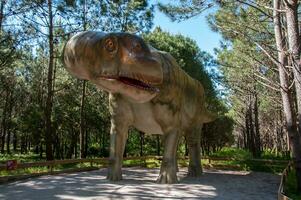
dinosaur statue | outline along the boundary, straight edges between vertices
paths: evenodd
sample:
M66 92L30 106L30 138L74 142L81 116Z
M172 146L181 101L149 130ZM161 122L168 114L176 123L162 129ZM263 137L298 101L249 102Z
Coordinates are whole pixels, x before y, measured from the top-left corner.
M163 158L157 183L177 183L177 165L176 154L178 141L181 135L185 135L188 143L189 157L188 176L196 177L201 175L202 172L200 160L200 135L203 123L207 123L214 120L214 116L207 112L204 104L205 102L203 86L184 72L178 65L175 59L168 53L159 51L148 45L140 37L126 33L108 33L88 31L74 35L67 43L64 50L64 60L67 70L76 77L90 81L98 87L109 92L109 102L111 118L110 143L110 152L108 174L107 178L112 181L117 181L122 179L122 173L121 169L122 165L123 155L129 127L132 126L147 134L161 134L163 138L164 146Z

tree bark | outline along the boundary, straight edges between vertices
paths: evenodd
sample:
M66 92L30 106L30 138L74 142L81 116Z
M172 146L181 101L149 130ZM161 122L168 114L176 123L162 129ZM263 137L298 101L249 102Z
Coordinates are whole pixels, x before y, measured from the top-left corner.
M4 18L4 8L6 1L4 0L0 0L0 33L2 30L2 26Z
M299 134L301 131L301 62L300 57L301 49L300 44L301 46L299 34L300 33L298 23L298 1L296 0L288 0L286 6L287 29L288 41L290 53L291 53L293 70L296 95L297 107L297 119L299 126L298 125L299 130Z
M255 94L254 107L254 118L255 134L255 145L256 151L255 155L256 157L260 157L261 151L261 147L260 130L259 118L258 105L258 98L257 94Z
M250 113L251 111L249 106L248 106L246 111L245 118L246 135L246 147L251 153L252 151L252 147L251 142L252 144L251 132L250 117Z
M248 116L249 122L250 144L249 143L250 147L250 151L251 151L253 156L256 157L256 154L255 139L254 122L253 121L253 111L252 106L253 108L252 102L250 99L249 105L249 109Z
M52 96L53 98L53 92L52 88L53 84L52 85L53 78L54 54L53 33L53 21L52 4L52 0L48 0L48 5L49 25L48 29L49 33L48 32L49 54L48 72L47 83L47 96L46 100L45 117L45 122L46 128L45 132L46 152L46 159L49 160L53 160L53 146L52 125L51 118L53 102Z
M274 12L273 10L275 36L278 53L278 58L279 62L278 66L280 83L281 87L281 94L285 119L289 138L290 149L291 149L296 171L297 177L298 191L301 192L301 156L300 137L297 129L297 125L294 113L294 107L290 89L289 86L289 80L286 73L285 68L288 64L288 59L285 53L287 49L286 46L284 35L281 28L281 18L280 13L276 10L280 9L280 0L274 0ZM287 9L286 13L288 29L288 37L293 37L294 33L290 28L294 29L295 26L299 29L297 25L293 25L295 22L293 11L291 6L286 5L286 9ZM296 47L294 45L290 44L291 49ZM292 38L289 38L289 43L293 42Z
M243 142L243 145L244 149L247 149L247 135L246 128L242 127Z
M140 132L140 156L141 158L144 154L143 150L144 142L144 133L142 132Z
M17 150L17 142L18 140L16 130L13 135L13 151L16 152Z
M13 89L10 94L10 100L8 114L8 118L7 131L6 146L6 150L7 154L10 154L10 143L11 133L12 125L11 127L12 119L12 114L14 101L13 98Z
M1 126L2 130L1 133L2 131L1 140L1 151L2 155L4 153L5 145L5 140L7 129L7 116L8 104L10 92L8 91L6 91L6 93L5 102L3 110L2 123L1 121L2 125Z
M87 136L84 135L87 134L87 133L85 129L85 114L84 110L86 94L86 80L82 80L82 92L80 108L80 146L80 158L84 158L86 157L87 141ZM84 0L83 5L83 16L82 21L83 19L83 29L85 32L87 28L86 17L86 0Z
M102 151L101 152L103 157L107 156L106 155L105 144L105 129L103 124L102 126L102 130L101 128L102 136Z
M158 135L156 136L157 142L157 156L160 156L161 149L160 148L160 136Z
M40 146L40 151L39 149L40 155L40 159L44 158L43 157L43 145L41 141Z
M86 80L83 80L82 89L81 103L80 108L80 138L79 136L80 142L80 158L84 158L86 157L85 152L85 134L85 117L84 108L85 102L86 84Z

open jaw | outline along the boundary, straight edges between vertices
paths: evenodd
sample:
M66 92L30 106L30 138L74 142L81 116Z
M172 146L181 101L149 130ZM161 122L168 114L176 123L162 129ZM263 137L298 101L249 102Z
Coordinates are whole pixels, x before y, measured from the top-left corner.
M116 80L126 85L128 85L134 87L138 89L147 91L152 92L159 92L159 89L157 87L153 86L145 81L140 80L133 78L122 76L115 77L111 76L102 76L103 79L114 80Z

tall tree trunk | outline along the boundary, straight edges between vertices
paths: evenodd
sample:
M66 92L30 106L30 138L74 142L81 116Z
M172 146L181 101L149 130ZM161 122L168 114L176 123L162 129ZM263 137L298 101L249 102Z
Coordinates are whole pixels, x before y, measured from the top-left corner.
M23 154L23 137L25 136L21 135L20 140L20 153Z
M9 105L8 116L7 133L6 145L7 153L10 154L10 141L11 137L12 121L12 114L13 110L14 102L13 96L14 86L10 86L12 87L12 89L10 93L10 98Z
M245 126L246 142L246 149L250 150L251 152L251 136L250 125L249 114L250 116L249 112L250 112L249 108L247 108L245 116Z
M13 134L13 151L16 152L17 150L17 140L18 142L17 137L16 129Z
M80 143L80 158L84 158L86 157L85 152L85 145L88 145L86 144L85 143L85 125L85 117L84 108L85 102L86 84L86 80L83 80L82 87L82 93L80 109L80 137L79 135Z
M43 145L41 141L40 146L40 151L39 149L40 155L40 159L44 158L43 157Z
M250 144L250 151L251 151L253 156L256 157L256 154L255 139L254 123L253 121L253 111L252 106L253 108L252 102L250 99L249 109L248 116L249 122Z
M89 139L88 130L89 129L85 128L85 143L84 154L86 158L88 154L88 149ZM87 125L85 122L85 127L87 127Z
M25 136L25 149L24 147L25 151L25 154L27 154L30 149L30 143L29 138L27 133Z
M102 151L101 152L103 157L107 156L106 155L105 144L105 129L103 124L102 126L102 130L101 128L102 134Z
M1 126L2 130L1 133L2 131L1 140L1 153L4 153L5 145L5 140L7 129L7 114L9 98L10 92L8 91L6 91L5 103L4 105L2 119L2 123L1 121L2 125Z
M6 1L4 0L0 0L0 33L2 30L2 26L4 18L4 8Z
M299 135L301 131L301 62L300 57L301 49L300 44L301 46L301 41L299 36L300 34L298 23L298 1L296 0L287 0L288 4L286 6L287 29L288 40L290 53L292 54L292 62L295 85L295 86L297 105L297 118L299 126L298 125L299 131Z
M140 132L140 156L142 157L144 154L143 150L144 140L144 133L142 132Z
M256 152L255 156L258 157L260 157L261 152L261 148L260 131L259 119L258 104L258 98L257 94L255 94L254 107L254 118L255 134L255 144Z
M8 128L7 131L6 146L6 153L9 154L10 154L10 144L11 132L11 128L10 124ZM10 121L8 122L10 123Z
M243 145L244 149L247 149L247 135L246 128L242 127L243 142Z
M66 154L66 158L71 159L73 156L73 154L75 158L77 153L76 152L77 146L76 148L77 140L77 134L72 126L70 129L70 133L69 133L71 136L70 141L71 139L70 143L71 142L67 152Z
M53 145L52 126L51 118L53 101L52 99L53 93L52 87L53 87L52 81L53 77L54 56L53 33L53 21L52 4L52 0L48 0L49 28L48 26L49 31L48 35L49 49L49 59L48 68L47 89L47 96L46 100L45 117L46 123L45 121L46 127L45 133L46 151L46 159L49 160L53 160L53 148L52 143Z
M2 127L1 143L1 153L4 154L5 144L6 130L6 126L4 123Z
M76 132L75 131L75 135L74 138L75 136L74 141L74 149L73 150L74 154L74 158L78 158L78 152L77 148L78 150L77 144L78 146L78 138L79 134Z
M160 145L160 136L158 135L156 136L157 142L157 156L160 156L160 150L161 152Z
M87 133L85 129L85 114L84 109L86 93L86 80L82 80L82 92L80 110L80 158L84 158L86 157L87 141L87 136L84 135L87 134ZM86 0L84 0L83 3L83 15L82 19L83 25L83 29L85 32L87 28L86 15Z
M287 49L283 33L281 27L281 18L280 13L276 10L280 10L280 0L274 0L274 9L273 13L274 19L274 27L276 43L278 52L278 56L279 64L278 66L280 83L281 87L281 93L283 105L284 115L286 123L289 138L290 148L292 150L292 154L297 176L298 191L301 192L301 151L299 134L297 128L296 120L294 116L294 107L290 89L289 86L289 81L285 69L288 63L288 59L285 53ZM293 37L292 30L288 29L293 28L297 25L293 25L294 21L294 14L291 13L294 11L293 7L286 5L287 13L288 37ZM288 40L292 43L292 39L292 38ZM290 46L292 48L294 47L291 43Z
M279 110L280 111L276 113L279 113L278 117L275 117L274 120L274 125L276 136L276 148L277 150L276 155L277 155L281 152L283 152L283 144L282 140L283 136L282 124L281 117L281 111Z

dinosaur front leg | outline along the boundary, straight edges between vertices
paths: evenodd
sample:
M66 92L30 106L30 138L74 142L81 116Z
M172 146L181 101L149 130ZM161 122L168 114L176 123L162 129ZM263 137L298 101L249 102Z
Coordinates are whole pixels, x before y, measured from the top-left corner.
M202 173L201 163L200 150L200 137L202 126L192 130L191 132L187 132L186 136L187 138L188 147L189 153L189 161L188 172L188 176L193 177L199 177Z
M121 166L122 168L123 155L126 141L128 132L128 126L127 126L121 122L117 124L116 124L114 120L111 121L110 143L110 154L109 161L108 174L107 178L112 181L118 181L122 179L122 175Z
M163 138L164 142L164 150L163 159L161 165L160 172L159 176L157 180L157 183L168 184L176 183L178 182L176 173L177 171L177 167L176 154L179 135L178 131L173 131L163 136L165 137Z

